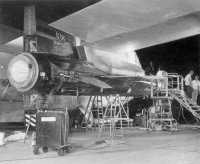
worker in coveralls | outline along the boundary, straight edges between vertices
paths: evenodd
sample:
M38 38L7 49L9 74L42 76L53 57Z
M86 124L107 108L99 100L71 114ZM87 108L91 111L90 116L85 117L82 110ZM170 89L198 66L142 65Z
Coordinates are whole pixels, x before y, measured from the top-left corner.
M185 89L186 95L190 98L192 98L192 89L193 91L192 86L192 77L194 73L194 71L192 70L186 75L184 81L185 79Z
M197 98L199 93L200 87L200 85L199 76L196 75L194 80L192 82L192 90L193 88L192 95L192 100L194 104L197 104Z

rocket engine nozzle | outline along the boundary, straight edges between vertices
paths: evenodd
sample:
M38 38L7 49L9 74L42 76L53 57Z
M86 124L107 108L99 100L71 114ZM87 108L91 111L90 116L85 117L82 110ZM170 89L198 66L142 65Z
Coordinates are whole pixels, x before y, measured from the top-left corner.
M24 52L14 57L10 62L8 66L7 75L8 73L8 78L12 86L13 85L18 91L22 92L26 92L33 88L36 83L38 79L39 73L39 67L38 63L36 59L32 54Z

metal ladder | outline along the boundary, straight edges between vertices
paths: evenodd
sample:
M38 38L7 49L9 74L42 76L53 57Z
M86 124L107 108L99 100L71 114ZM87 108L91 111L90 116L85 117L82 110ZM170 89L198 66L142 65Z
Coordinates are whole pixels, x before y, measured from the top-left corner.
M89 100L88 101L84 115L84 118L81 124L82 124L82 127L86 127L90 124L92 126L98 126L100 124L103 117L103 107L102 96L90 96Z
M128 107L126 110L124 106L130 99L127 97L123 97L119 95L112 95L106 97L107 102L107 106L106 106L102 121L102 123L99 128L99 136L105 136L106 133L107 137L112 138L117 135L117 129L121 130L121 134L119 135L122 135L123 128L128 127L129 127L129 122L132 120L129 118L128 111Z
M95 126L100 126L98 125L102 123L103 115L103 108L104 110L103 105L103 97L101 96L97 96L95 97L95 101L94 101L92 110L91 110L93 115L94 123Z
M200 106L197 105L192 102L186 95L179 92L174 92L170 93L171 97L176 100L179 104L191 113L192 113L192 114L196 119L198 122L200 119Z
M149 117L148 126L150 129L163 130L177 130L177 123L173 116L171 108L171 100L168 98L164 98L160 99L154 99L153 101L155 112L149 111Z
M197 121L200 121L200 106L197 105L191 101L191 99L186 96L184 92L183 77L177 74L172 74L169 76L174 77L175 80L172 80L169 86L168 85L169 91L169 95L172 99L176 100L179 104L187 110L195 117Z

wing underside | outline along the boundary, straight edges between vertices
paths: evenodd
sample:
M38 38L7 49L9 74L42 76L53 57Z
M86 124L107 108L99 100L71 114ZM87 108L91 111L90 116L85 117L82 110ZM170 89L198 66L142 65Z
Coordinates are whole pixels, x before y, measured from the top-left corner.
M124 76L119 77L115 76L116 77L88 77L84 77L84 80L80 80L79 82L75 83L66 83L61 89L63 93L61 94L67 94L76 95L78 90L78 95L108 95L112 94L129 95L137 97L141 97L145 96L150 95L150 82L147 78L143 77L122 77Z

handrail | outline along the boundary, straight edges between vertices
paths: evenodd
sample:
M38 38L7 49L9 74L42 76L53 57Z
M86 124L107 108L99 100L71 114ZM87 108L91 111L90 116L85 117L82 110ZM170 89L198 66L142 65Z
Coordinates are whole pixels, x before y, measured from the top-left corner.
M168 73L167 75L163 76L157 76L153 79L151 87L151 97L154 98L169 97L169 92L175 92L173 91L179 92L183 92L184 88L184 83L183 76L179 75L176 73Z

